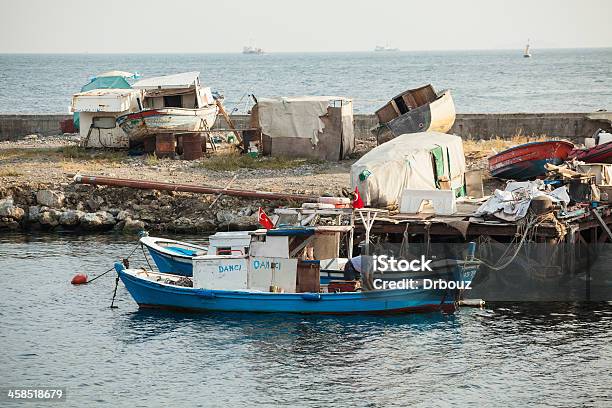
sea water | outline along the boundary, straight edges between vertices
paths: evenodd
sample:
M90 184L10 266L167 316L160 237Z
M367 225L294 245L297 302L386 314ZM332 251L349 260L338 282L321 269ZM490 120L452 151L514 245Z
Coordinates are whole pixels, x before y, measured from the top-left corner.
M224 93L228 110L237 113L245 113L252 102L248 95L260 97L310 95L328 95L354 98L355 113L372 113L392 97L406 89L432 83L436 89L451 88L458 112L585 112L612 108L612 48L594 49L568 49L534 50L532 58L523 58L521 50L476 51L312 53L275 53L260 55L224 54L0 54L0 113L67 113L72 95L97 74L111 70L139 71L143 78L189 71L200 71L203 84Z
M62 407L103 406L107 407L194 406L274 406L335 407L358 406L379 407L398 406L610 406L612 402L610 373L612 369L612 307L609 303L575 304L560 303L495 305L480 309L463 308L453 315L436 313L388 316L304 316L288 314L210 313L178 313L140 310L120 282L114 309L109 309L117 276L113 272L85 286L71 286L70 279L77 271L94 275L111 267L113 262L136 249L137 239L113 235L80 236L72 234L29 235L0 233L0 387L65 388L67 397ZM146 265L139 247L130 260L133 267ZM3 400L1 406L24 406L23 402L9 403ZM195 242L199 237L184 237Z

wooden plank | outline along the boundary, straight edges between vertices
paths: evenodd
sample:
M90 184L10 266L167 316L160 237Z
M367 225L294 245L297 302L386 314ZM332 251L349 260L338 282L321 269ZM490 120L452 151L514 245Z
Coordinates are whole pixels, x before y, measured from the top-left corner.
M596 218L597 219L604 230L606 232L612 241L612 232L604 221L600 214L599 213L595 208L592 212L593 212Z

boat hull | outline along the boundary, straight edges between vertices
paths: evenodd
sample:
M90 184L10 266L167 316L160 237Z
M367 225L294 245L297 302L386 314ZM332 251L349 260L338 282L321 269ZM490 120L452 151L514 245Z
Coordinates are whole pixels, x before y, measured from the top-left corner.
M142 245L146 248L154 262L160 272L190 277L193 275L193 269L192 258L206 253L207 248L193 244L177 241L153 237L143 237L140 241Z
M163 133L176 133L209 130L214 124L219 108L215 105L210 105L203 108L192 109L178 108L149 109L124 115L117 118L117 123L129 137L131 145L142 142L145 137Z
M374 129L379 144L383 143L403 134L433 131L444 133L448 132L452 127L456 117L456 113L454 104L450 90L445 90L440 93L438 97L430 103L425 104L413 109L406 113Z
M422 312L437 311L452 312L456 310L459 290L386 290L334 293L282 293L212 290L189 288L151 281L137 276L138 270L125 270L119 262L115 267L121 279L131 296L141 308L155 308L204 312L208 311L274 313L343 314L392 313Z
M569 157L588 163L612 163L612 142L608 142L588 149L575 149L570 153Z
M557 165L566 160L573 147L572 143L561 141L546 141L529 143L511 148L489 158L489 169L492 176L503 179L521 180L527 180L543 176L546 172L545 165L549 163Z

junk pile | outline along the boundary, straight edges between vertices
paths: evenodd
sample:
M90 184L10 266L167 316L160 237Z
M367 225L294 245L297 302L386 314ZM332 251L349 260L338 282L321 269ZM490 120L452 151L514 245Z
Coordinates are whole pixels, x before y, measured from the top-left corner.
M260 129L261 141L249 141L249 151L256 147L265 155L292 157L306 157L335 161L347 158L353 151L355 144L352 101L344 97L321 96L304 96L299 97L259 98L251 113L251 127Z

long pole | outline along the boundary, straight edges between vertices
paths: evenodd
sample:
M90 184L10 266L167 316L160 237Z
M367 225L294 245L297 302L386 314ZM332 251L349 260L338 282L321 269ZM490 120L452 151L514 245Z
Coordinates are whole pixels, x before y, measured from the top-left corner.
M76 174L73 178L74 183L97 185L103 185L121 187L127 187L137 189L188 192L206 194L222 194L230 196L276 200L283 200L303 202L316 202L318 197L299 194L282 193L278 193L263 191L248 190L228 189L214 187L185 184L178 184L159 182L117 178Z

